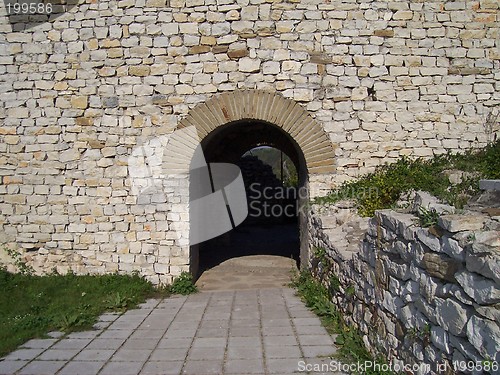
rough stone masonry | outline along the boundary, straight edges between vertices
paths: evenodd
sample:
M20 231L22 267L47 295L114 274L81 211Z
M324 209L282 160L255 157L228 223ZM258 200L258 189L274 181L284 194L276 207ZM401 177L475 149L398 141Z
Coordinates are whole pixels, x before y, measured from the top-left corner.
M363 341L372 353L381 354L401 370L405 364L424 365L414 374L498 374L500 358L500 215L500 191L494 200L488 199L488 194L482 194L483 202L464 211L443 204L427 193L417 192L412 210L379 210L372 219L358 216L352 202L342 201L328 207L313 206L310 217L311 245L312 249L310 264L314 275L331 289L333 301L348 322L359 328L363 335ZM417 214L421 207L435 210L441 213L436 225L426 228L420 226Z
M296 104L321 128L335 157L335 172L309 176L311 195L319 195L334 184L372 170L381 163L393 161L401 155L426 156L484 145L489 135L484 128L485 118L500 102L499 3L495 0L466 1L240 0L84 0L58 18L25 29L22 16L12 26L4 16L0 20L0 242L7 247L26 251L24 256L37 271L72 270L77 273L129 272L136 270L154 282L167 282L190 266L188 196L173 196L141 205L132 193L127 160L133 149L158 136L171 133L195 108L223 93L229 96L241 90L262 90ZM303 152L317 151L319 144Z

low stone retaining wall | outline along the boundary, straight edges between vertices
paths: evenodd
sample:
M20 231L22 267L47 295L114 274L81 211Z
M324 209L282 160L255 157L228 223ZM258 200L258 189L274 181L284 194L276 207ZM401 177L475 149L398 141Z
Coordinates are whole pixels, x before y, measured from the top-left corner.
M459 372L454 370L470 361L480 365L482 361L500 361L500 217L485 213L471 211L460 214L441 214L437 225L427 228L420 227L418 217L413 214L386 210L377 211L375 217L368 219L357 216L353 207L343 202L326 208L313 205L309 221L311 244L310 266L314 274L328 286L338 307L344 314L346 320L360 329L365 343L372 351L381 353L392 362L402 364L429 364L432 373L447 367L446 373Z

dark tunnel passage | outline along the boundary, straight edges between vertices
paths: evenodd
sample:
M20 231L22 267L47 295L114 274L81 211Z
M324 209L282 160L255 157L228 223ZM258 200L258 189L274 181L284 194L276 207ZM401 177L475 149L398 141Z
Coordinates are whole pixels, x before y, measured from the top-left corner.
M191 255L198 258L191 263L198 265L191 271L198 278L204 271L214 267L231 258L242 257L250 255L272 255L293 258L298 266L300 265L301 238L304 234L300 230L306 220L298 214L300 206L307 200L307 174L305 160L301 150L294 140L280 128L267 123L256 121L242 121L222 126L205 137L201 144L207 163L229 163L237 165L241 170L246 192L248 208L248 216L241 224L224 234L191 247Z

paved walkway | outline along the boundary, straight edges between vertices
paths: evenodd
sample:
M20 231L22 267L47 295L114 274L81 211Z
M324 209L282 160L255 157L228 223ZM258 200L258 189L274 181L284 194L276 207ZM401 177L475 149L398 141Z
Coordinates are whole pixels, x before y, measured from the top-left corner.
M146 374L162 375L173 374L280 374L307 373L306 366L310 369L320 364L326 365L333 361L328 357L336 351L332 339L321 325L319 319L304 306L291 288L271 288L267 289L203 292L186 297L174 297L163 300L150 300L139 309L129 311L121 315L115 314L104 314L93 331L73 333L61 339L43 339L31 340L0 362L0 374L46 375L55 374L88 375L92 374L113 375ZM313 374L332 374L335 372L321 371Z

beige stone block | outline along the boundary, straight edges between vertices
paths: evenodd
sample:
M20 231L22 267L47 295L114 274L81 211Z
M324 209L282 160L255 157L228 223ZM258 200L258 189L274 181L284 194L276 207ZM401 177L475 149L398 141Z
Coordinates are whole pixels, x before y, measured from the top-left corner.
M47 38L52 41L60 41L61 37L61 33L57 30L49 30L47 34Z
M212 47L212 52L215 54L226 53L228 51L229 47L226 45L217 45ZM221 62L222 65L225 62Z
M384 29L382 30L375 30L373 33L374 36L383 37L393 37L394 35L394 30L390 29Z
M75 119L75 124L79 126L90 126L94 124L94 118L90 117L79 117Z
M78 149L73 148L62 152L61 153L59 157L59 160L64 163L66 162L78 160L79 159L81 155Z
M21 184L22 182L22 178L18 176L4 176L3 179L3 183L4 185L17 184Z
M225 19L228 21L236 21L240 19L240 12L234 8L226 13Z
M29 109L25 107L17 107L13 108L9 108L7 111L8 115L8 117L17 118L29 118L30 114Z
M228 57L229 57L232 59L238 59L249 55L249 52L247 48L243 48L245 49L241 49L229 50L227 53Z
M122 48L109 48L107 52L108 58L119 58L123 57L124 53Z
M72 107L78 109L87 109L88 107L88 97L86 96L72 96L70 100L71 106Z
M15 135L16 133L16 127L0 127L0 135Z
M294 90L294 94L293 96L294 100L301 102L308 102L313 100L314 96L313 90L311 89L296 89Z
M353 59L356 66L365 66L369 67L371 58L368 56L355 55Z
M138 66L130 66L129 69L129 74L132 76L137 76L141 77L148 76L150 73L150 67L148 66L136 65Z
M197 45L189 48L189 54L200 54L209 52L211 50L210 46L206 45Z
M167 2L167 0L147 0L146 3L146 7L159 8L163 8L166 6Z
M217 39L213 36L201 36L200 43L200 44L205 45L210 45L212 46L216 44L217 43Z
M111 67L104 67L100 69L99 69L98 73L100 76L107 77L114 76L116 73L116 69Z
M368 96L367 88L365 87L360 87L352 89L351 100L363 100L367 98Z
M15 145L19 143L20 137L16 135L7 135L5 136L4 137L4 142L7 144L11 145Z
M399 10L394 13L393 18L395 20L411 20L413 17L413 11L407 10Z
M258 19L259 7L257 6L246 6L241 9L241 19L243 20L247 20L254 21Z

